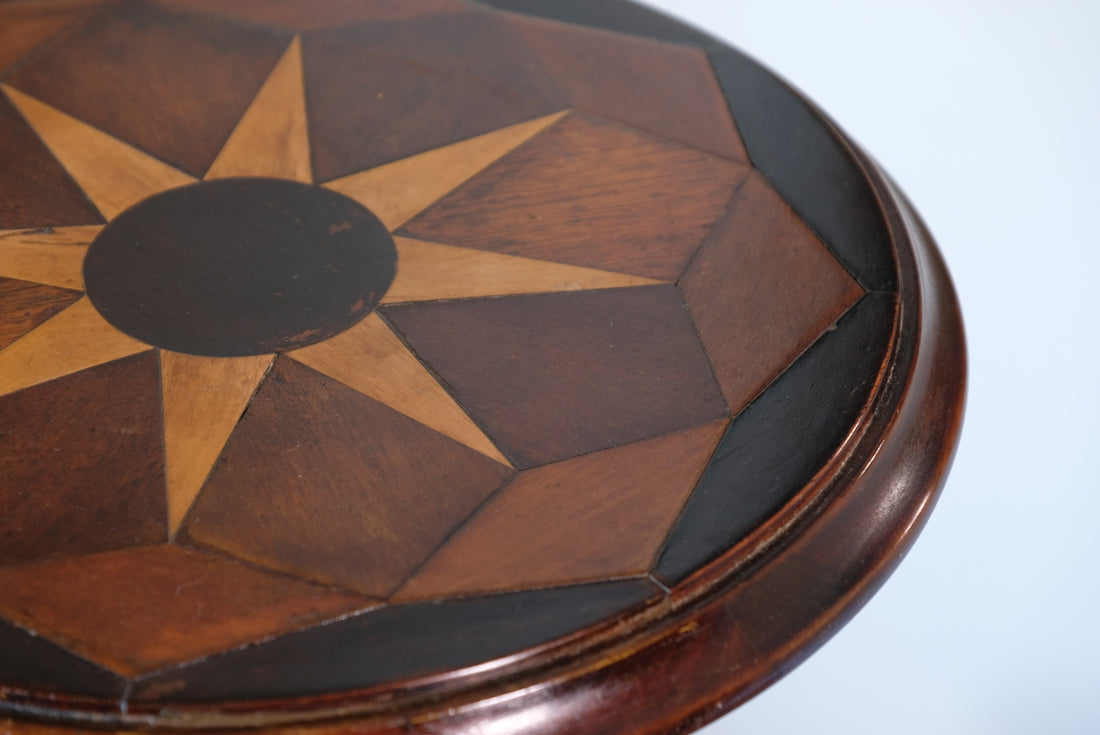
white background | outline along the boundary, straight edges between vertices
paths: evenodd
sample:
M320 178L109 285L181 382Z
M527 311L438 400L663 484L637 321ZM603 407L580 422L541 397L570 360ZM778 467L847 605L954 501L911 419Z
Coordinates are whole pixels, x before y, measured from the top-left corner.
M652 4L731 41L787 78L819 103L897 179L930 225L954 274L966 319L971 363L967 418L955 465L940 504L907 560L869 605L825 647L785 680L705 730L704 734L985 735L1100 733L1100 483L1096 472L1100 427L1100 372L1095 341L1100 335L1100 240L1094 223L1100 211L1100 4L1094 0L954 2L651 0Z

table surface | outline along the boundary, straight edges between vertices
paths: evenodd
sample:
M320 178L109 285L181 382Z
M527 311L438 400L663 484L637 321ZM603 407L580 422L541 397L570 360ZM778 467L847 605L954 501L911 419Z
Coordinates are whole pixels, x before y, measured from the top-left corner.
M414 3L232 4L177 0L165 3L47 2L6 7L0 124L5 127L0 226L0 457L8 515L0 522L0 681L15 709L154 726L278 724L362 708L380 722L483 687L505 691L558 670L616 670L610 650L635 650L659 629L716 633L703 601L720 592L743 616L725 636L729 660L758 673L729 678L742 695L810 650L869 593L907 545L941 479L958 424L961 358L950 291L917 221L886 180L797 95L751 61L689 29L626 4L498 2L512 12L456 0ZM910 483L883 514L879 494L891 471ZM836 530L858 531L862 541L837 549ZM793 593L804 602L786 618L775 613Z
M818 732L878 735L887 721L891 734L1018 735L1036 732L1087 733L1100 731L1091 675L1100 649L1100 594L1080 581L1100 575L1100 539L1090 530L1098 509L1093 449L1099 436L1100 391L1094 379L1097 345L1077 335L1097 334L1100 324L1093 275L1100 264L1092 212L1100 150L1093 142L1100 119L1100 98L1088 92L1100 67L1100 50L1093 42L1100 6L1065 0L1040 5L981 1L882 4L868 1L753 3L716 0L656 0L652 4L716 33L762 60L813 98L879 161L910 195L938 240L957 284L967 327L971 372L966 419L953 471L931 521L897 573L842 632L790 676L705 731L709 734ZM1022 412L1042 432L1019 431Z

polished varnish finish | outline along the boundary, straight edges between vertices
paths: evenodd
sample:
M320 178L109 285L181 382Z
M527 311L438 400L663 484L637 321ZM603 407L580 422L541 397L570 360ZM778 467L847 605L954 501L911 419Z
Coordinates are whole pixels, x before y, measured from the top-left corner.
M951 285L928 234L895 186L811 104L753 61L697 31L625 0L46 0L0 4L0 617L0 730L47 735L85 730L254 730L289 733L688 732L756 693L806 657L864 603L912 543L942 484L960 424L965 368L961 324Z

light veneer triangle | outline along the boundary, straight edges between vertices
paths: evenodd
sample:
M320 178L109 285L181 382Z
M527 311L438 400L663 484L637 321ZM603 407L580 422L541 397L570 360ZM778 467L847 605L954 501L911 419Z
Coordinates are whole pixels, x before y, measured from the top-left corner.
M129 207L159 192L193 183L192 177L85 123L7 85L0 86L57 159L87 195L105 218L112 219Z
M103 226L77 226L45 231L29 230L0 231L0 277L10 278L76 290L84 290L82 270L87 247L101 230Z
M119 331L100 316L86 296L0 351L0 396L92 367L152 349L149 345L132 338Z
M296 360L392 408L448 437L505 465L510 464L490 440L377 314L371 314L349 330L328 340L288 354Z
M329 182L326 187L346 195L367 207L391 230L396 229L448 193L566 115L568 111L558 113L522 123Z
M381 303L396 303L440 300L641 286L662 283L657 280L593 269L397 237L395 241L400 265L395 281Z
M301 54L300 39L296 36L233 132L206 175L206 180L239 176L262 176L289 179L305 183L312 183Z
M274 359L273 354L235 358L214 358L181 354L164 350L160 353L164 406L169 522L170 533L175 534L232 432Z

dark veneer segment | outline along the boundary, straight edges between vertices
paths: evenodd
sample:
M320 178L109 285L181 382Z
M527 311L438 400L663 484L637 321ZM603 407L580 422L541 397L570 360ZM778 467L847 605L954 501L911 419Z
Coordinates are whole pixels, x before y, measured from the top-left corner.
M70 176L60 165L4 94L0 93L0 167L0 230L72 225L90 225L102 223L102 218Z
M5 621L0 620L0 679L6 687L21 687L79 696L119 699L125 691L126 682L123 678L81 659L59 647Z
M711 51L712 63L729 102L734 119L752 161L774 187L811 226L862 285L869 291L895 291L898 284L890 238L877 200L862 171L834 129L803 97L752 59L726 46Z
M176 702L225 701L324 694L353 690L457 669L498 659L573 633L637 607L661 595L656 586L646 580L629 580L443 602L389 607L220 656L136 682L130 699L136 702L157 700L160 693Z
M893 331L896 298L888 294L868 294L839 321L836 329L826 333L789 369L734 420L675 526L655 569L662 582L672 586L738 542L793 497L828 460L842 442L863 409L875 383Z
M624 0L479 0L484 4L505 10L549 19L629 34L656 40L703 46L713 43L711 37L689 25L677 21L655 11Z

